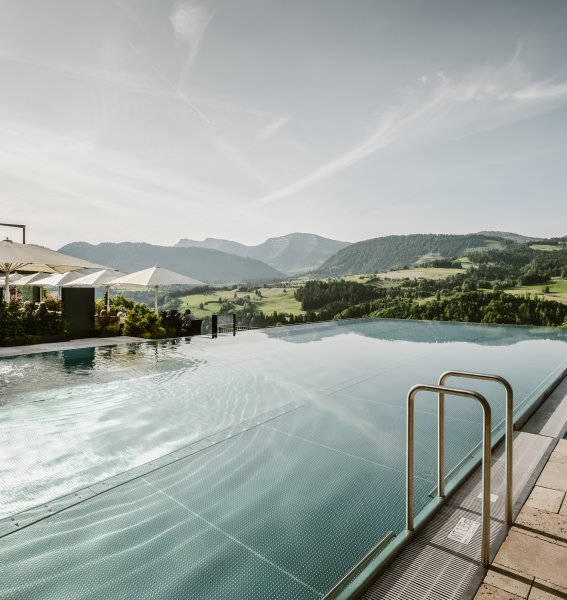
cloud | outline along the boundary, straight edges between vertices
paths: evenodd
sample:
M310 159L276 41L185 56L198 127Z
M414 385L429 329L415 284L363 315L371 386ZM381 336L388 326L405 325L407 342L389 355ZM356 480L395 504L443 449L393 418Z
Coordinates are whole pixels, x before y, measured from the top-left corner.
M272 186L273 182L267 178L263 170L257 167L253 161L249 160L239 148L218 134L211 140L211 144L219 153L223 158L236 167L239 172L244 173L256 182L261 184L264 188L268 188Z
M269 139L290 122L291 117L287 116L283 116L276 119L261 129L257 136L256 141L259 142L263 142Z
M550 80L532 81L520 61L518 51L513 59L500 69L485 69L462 78L453 79L441 71L422 75L416 83L399 91L397 103L391 107L377 111L374 128L365 140L293 182L261 197L250 203L254 208L262 207L297 193L321 181L332 177L385 148L394 146L406 149L418 146L447 143L535 117L567 103L567 82Z
M181 81L183 79L197 57L204 34L213 16L207 9L207 8L192 1L187 1L177 5L170 17L170 21L173 27L177 40L182 44L188 46L188 56L182 76Z

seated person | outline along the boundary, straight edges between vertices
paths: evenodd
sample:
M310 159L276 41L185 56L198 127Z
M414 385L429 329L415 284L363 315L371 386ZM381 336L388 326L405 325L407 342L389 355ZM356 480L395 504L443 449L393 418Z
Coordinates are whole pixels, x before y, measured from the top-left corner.
M122 333L126 320L127 314L124 308L122 306L116 314L117 317L119 321L119 332Z

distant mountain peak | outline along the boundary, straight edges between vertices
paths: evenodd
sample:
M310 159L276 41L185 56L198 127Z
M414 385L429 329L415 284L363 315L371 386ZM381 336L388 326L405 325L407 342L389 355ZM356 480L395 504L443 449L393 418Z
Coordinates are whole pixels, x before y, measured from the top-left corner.
M174 247L197 247L214 249L244 257L254 258L263 262L284 273L291 275L315 269L341 249L349 245L349 243L330 239L311 233L294 232L286 235L269 238L263 243L253 246L248 246L237 242L215 238L206 238L202 242L188 239L181 239Z

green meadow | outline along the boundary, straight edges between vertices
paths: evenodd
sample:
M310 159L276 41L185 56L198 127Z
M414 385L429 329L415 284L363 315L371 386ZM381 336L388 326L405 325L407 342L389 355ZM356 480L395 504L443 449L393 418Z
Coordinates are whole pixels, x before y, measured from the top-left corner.
M294 288L275 287L277 288L258 288L262 296L257 296L254 291L238 291L230 289L216 289L207 294L186 295L181 298L182 304L181 311L189 307L198 319L218 313L224 299L230 301L236 298L249 298L259 310L266 314L270 314L274 312L293 314L303 314L300 303L294 298ZM234 309L237 313L242 307L237 304Z
M546 284L538 284L519 286L505 290L508 293L516 295L523 295L528 293L534 295L545 297L546 299L553 300L564 303L567 303L567 280L559 279L553 279ZM549 287L549 291L543 291Z

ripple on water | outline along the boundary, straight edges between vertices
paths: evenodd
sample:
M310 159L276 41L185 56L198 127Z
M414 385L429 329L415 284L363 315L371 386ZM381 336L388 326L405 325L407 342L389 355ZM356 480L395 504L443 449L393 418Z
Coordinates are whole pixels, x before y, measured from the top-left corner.
M5 385L11 389L1 400L3 434L0 443L3 460L0 489L9 490L0 499L0 518L28 508L125 471L202 438L285 404L296 398L287 387L274 385L274 381L245 367L215 366L204 360L194 360L176 351L161 348L156 358L155 350L132 353L126 350L97 352L69 356L62 352L0 362Z

